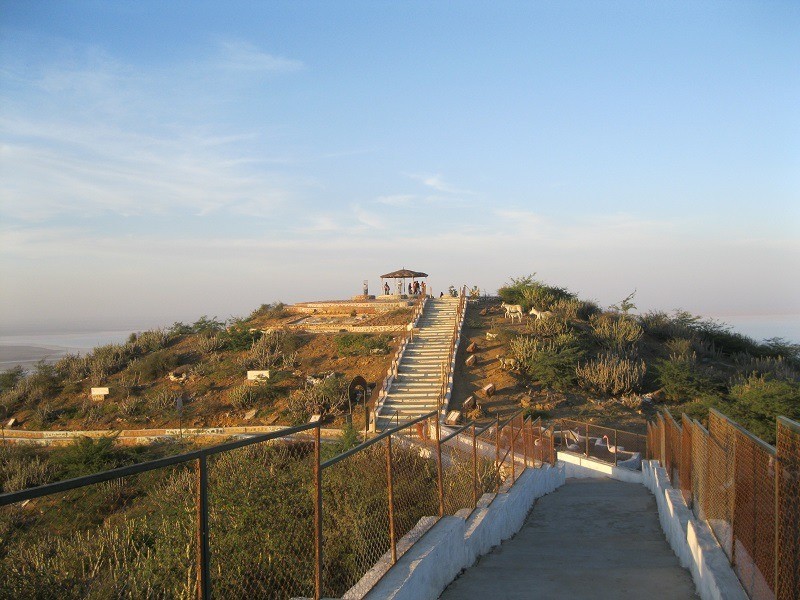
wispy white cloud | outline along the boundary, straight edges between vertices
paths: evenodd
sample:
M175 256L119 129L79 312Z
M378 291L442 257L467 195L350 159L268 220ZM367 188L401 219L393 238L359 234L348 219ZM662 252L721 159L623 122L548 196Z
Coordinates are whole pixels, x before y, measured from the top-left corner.
M67 215L95 215L103 213L122 215L210 215L223 208L240 215L265 217L297 192L298 182L277 170L291 161L265 146L264 134L258 131L231 131L204 120L207 94L176 98L163 90L181 87L180 80L191 86L194 78L177 68L170 76L157 70L142 71L111 58L101 50L92 48L61 48L70 59L42 60L27 70L20 60L0 63L0 76L27 92L15 95L4 107L0 122L0 217L37 221ZM271 57L244 42L224 44L222 53L242 68L279 71L294 70L302 66L296 61Z
M364 209L358 205L353 205L352 210L355 217L361 224L373 229L385 229L385 224L382 218L378 215Z
M220 41L220 58L219 67L239 71L276 73L297 71L303 69L304 65L302 61L274 55L263 51L249 42L237 40Z
M439 174L410 174L409 177L438 192L446 194L461 195L472 195L475 193L469 190L460 188L445 181L443 177Z

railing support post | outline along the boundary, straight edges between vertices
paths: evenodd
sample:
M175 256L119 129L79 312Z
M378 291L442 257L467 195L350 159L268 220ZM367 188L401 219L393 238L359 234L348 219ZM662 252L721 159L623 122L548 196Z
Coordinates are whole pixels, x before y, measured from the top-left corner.
M544 449L543 430L541 420L538 425L539 431L539 446L541 455L540 460L540 466L543 466L545 453ZM551 453L548 453L548 459L550 458L549 455ZM563 436L563 431L562 432L562 438ZM562 429L563 430L563 426Z
M439 503L439 516L444 517L444 503L443 480L443 472L441 452L441 441L440 422L438 412L435 419L436 444L437 458L436 456L437 464L437 484Z
M516 481L516 472L515 449L515 439L514 422L515 418L512 418L511 422L509 423L511 431L510 432L510 442L511 464L511 471L512 483Z
M208 516L208 480L206 456L204 455L197 459L196 476L197 518L197 596L199 600L209 600L211 596L210 567Z
M388 500L389 533L390 541L392 565L397 562L396 543L394 512L393 484L392 465L392 453L391 434L385 439L387 440L386 453L387 480Z
M500 482L500 457L499 459L500 451L500 437L499 414L496 418L496 424L495 447L496 445L495 460L496 480L495 493L499 492Z
M526 429L526 424L529 423L529 419L523 418L522 423L522 435L523 449L524 465L526 469L528 466L528 437Z
M473 493L473 509L477 506L478 497L477 462L477 449L476 430L476 426L473 422L472 429L472 471Z
M614 457L614 465L617 466L618 454L617 430L615 428L614 431L614 444L615 448Z
M322 472L320 464L321 460L320 426L318 425L314 430L314 473L313 471L315 493L314 502L314 525L315 555L314 559L315 567L315 600L319 600L322 596L322 500Z
M585 452L587 459L589 456L589 424L587 421L586 426L586 435Z

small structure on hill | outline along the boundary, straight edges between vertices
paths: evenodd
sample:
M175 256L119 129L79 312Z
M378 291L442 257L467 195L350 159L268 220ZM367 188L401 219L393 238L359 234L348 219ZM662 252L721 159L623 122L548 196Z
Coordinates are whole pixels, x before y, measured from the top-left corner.
M410 285L412 290L420 290L412 292L416 294L420 293L424 294L427 286L425 281L422 281L421 286L415 285L418 279L424 279L428 277L427 273L405 269L405 268L388 273L381 276L381 291L388 296L390 292L389 283L383 280L390 279L396 280L397 296L404 296L406 288L406 280L411 279Z

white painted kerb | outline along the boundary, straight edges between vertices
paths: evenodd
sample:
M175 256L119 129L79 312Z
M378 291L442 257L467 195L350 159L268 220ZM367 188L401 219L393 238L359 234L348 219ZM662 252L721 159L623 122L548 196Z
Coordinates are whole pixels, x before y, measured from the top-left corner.
M415 600L436 599L460 572L474 564L477 558L512 536L521 528L536 499L555 490L565 482L564 468L545 465L542 469L526 469L507 493L485 494L480 500L476 509L466 519L467 508L455 516L442 518L416 543L407 550L375 586L363 598L370 600Z
M686 504L680 491L672 488L664 468L659 465L658 461L642 461L643 484L655 495L662 528L672 548L682 565L690 570L699 595L704 600L747 600L748 597L730 566L727 558L706 523L697 520Z

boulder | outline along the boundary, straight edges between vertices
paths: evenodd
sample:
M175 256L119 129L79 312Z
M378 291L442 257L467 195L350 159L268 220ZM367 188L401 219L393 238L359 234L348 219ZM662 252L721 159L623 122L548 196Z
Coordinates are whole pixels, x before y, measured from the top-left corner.
M475 353L478 349L478 345L474 342L472 342L465 350L469 353Z
M496 387L494 383L490 383L483 387L482 390L487 397L491 397L495 392L496 391Z
M465 361L465 365L471 367L476 365L477 361L477 356L473 354L468 357Z

